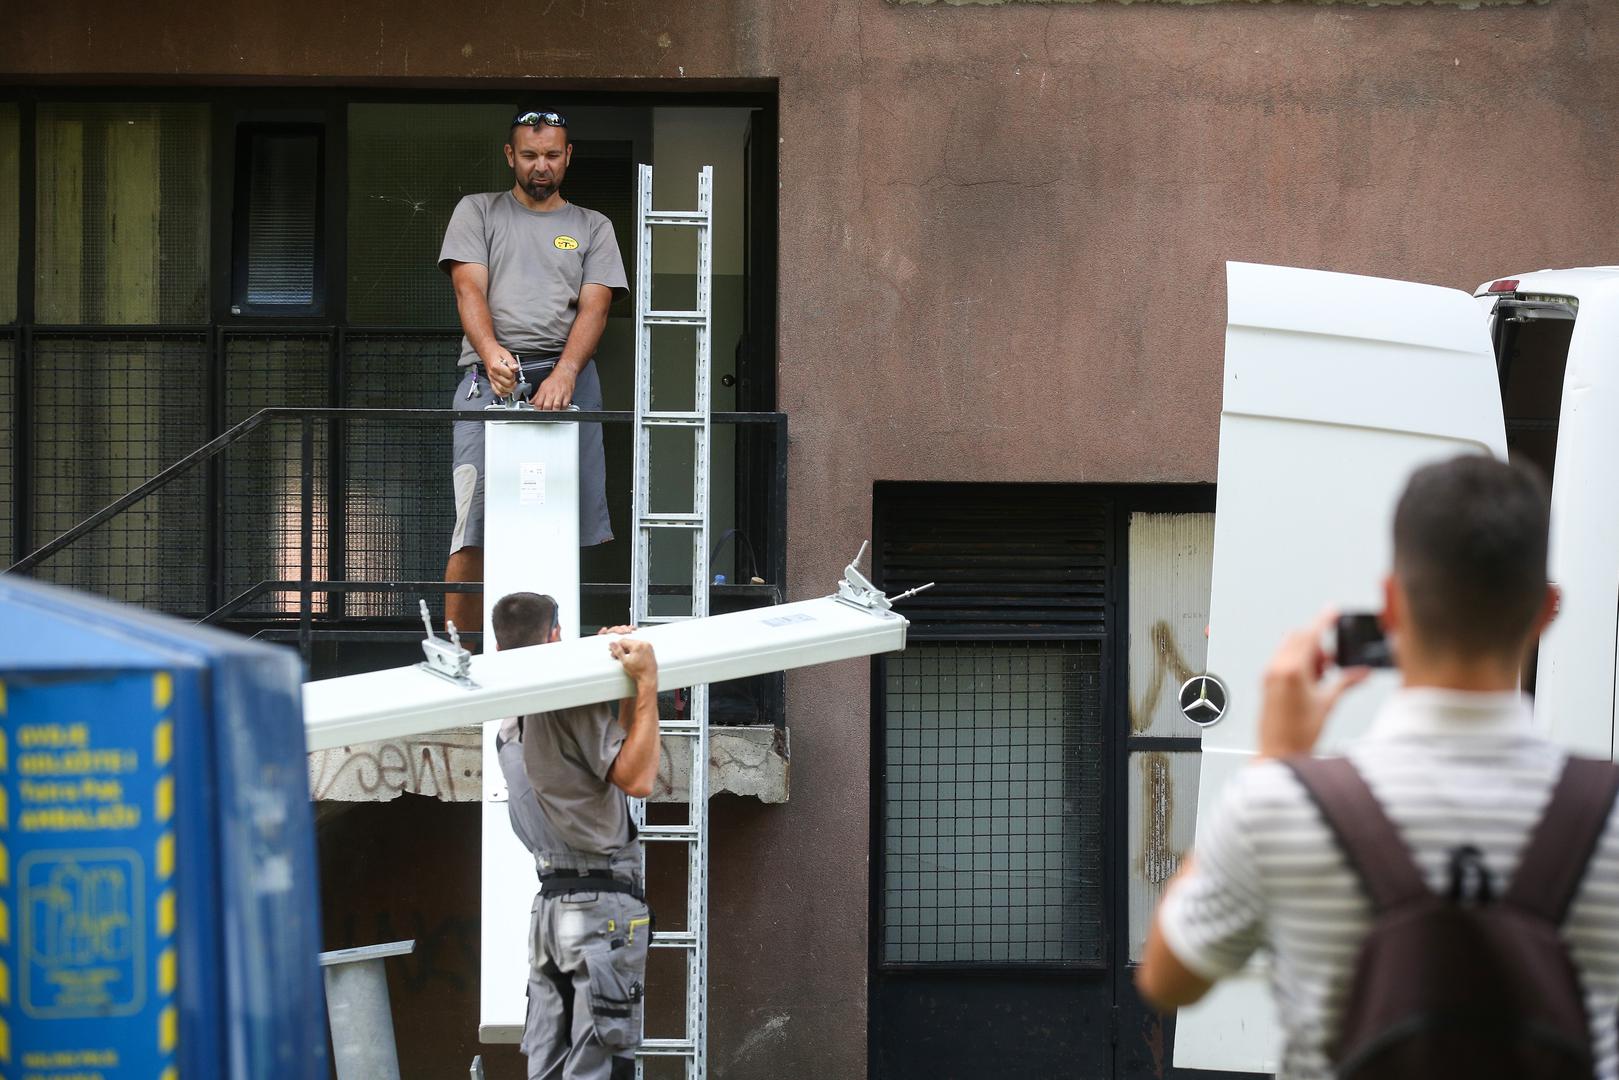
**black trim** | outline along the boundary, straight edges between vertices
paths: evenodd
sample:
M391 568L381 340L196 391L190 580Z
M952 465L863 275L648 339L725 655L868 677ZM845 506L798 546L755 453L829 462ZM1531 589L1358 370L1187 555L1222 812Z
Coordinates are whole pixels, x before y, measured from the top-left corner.
M1188 737L1172 736L1150 736L1130 735L1125 738L1125 749L1129 752L1170 752L1201 753L1201 737L1194 735Z

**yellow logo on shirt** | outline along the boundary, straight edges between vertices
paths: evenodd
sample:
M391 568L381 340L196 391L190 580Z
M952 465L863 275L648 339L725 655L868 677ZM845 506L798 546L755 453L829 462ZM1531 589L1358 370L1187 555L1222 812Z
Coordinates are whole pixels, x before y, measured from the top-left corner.
M577 249L579 245L577 240L571 236L563 235L559 235L553 241L554 245L557 249L566 251Z

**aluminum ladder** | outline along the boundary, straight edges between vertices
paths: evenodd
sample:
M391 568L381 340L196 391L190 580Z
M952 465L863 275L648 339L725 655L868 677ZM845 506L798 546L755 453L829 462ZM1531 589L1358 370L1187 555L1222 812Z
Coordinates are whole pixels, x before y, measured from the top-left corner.
M635 626L707 616L709 594L709 487L711 435L712 165L699 170L696 211L653 210L653 167L638 165L635 325L634 482L632 500L633 528L630 617ZM643 1058L676 1057L684 1059L686 1080L702 1080L706 1075L708 923L708 687L691 687L685 718L660 723L661 734L689 744L691 751L689 815L685 825L645 825L645 804L635 799L633 809L643 842L686 844L688 856L687 925L682 931L657 931L652 947L681 949L686 957L685 1036L644 1040L637 1056L637 1079L643 1076ZM653 307L653 232L663 226L695 229L698 258L695 305L691 310L658 310ZM654 367L660 361L667 370L671 357L654 357L653 338L655 327L694 327L695 344L693 405L689 411L655 410L653 395ZM691 507L654 510L651 467L654 431L689 432L693 464ZM651 601L653 536L670 533L690 535L690 610L679 614L653 613Z

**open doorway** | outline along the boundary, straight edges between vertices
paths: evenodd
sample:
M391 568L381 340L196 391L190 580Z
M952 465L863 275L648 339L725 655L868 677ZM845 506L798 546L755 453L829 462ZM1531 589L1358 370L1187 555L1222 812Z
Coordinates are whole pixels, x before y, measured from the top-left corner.
M1538 468L1550 488L1555 476L1556 454L1567 362L1578 306L1573 299L1552 297L1519 298L1507 296L1496 303L1492 326L1503 405L1509 459ZM1527 659L1521 680L1525 693L1535 693L1538 669L1538 646Z

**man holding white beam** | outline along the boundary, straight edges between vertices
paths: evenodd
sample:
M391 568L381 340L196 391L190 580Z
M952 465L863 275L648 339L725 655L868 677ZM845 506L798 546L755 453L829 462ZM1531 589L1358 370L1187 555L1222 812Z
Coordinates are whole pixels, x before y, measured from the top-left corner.
M657 661L650 642L619 636L608 648L635 684L635 695L619 703L616 717L607 703L529 715L505 725L497 751L507 782L512 827L534 855L540 882L531 921L528 1005L522 1044L530 1080L626 1080L634 1075L633 1051L641 1042L645 971L652 922L641 877L642 849L626 798L651 793L658 766ZM559 641L557 606L552 597L520 591L499 599L492 612L493 633L500 650ZM622 626L601 630L604 635L628 635L634 628Z

